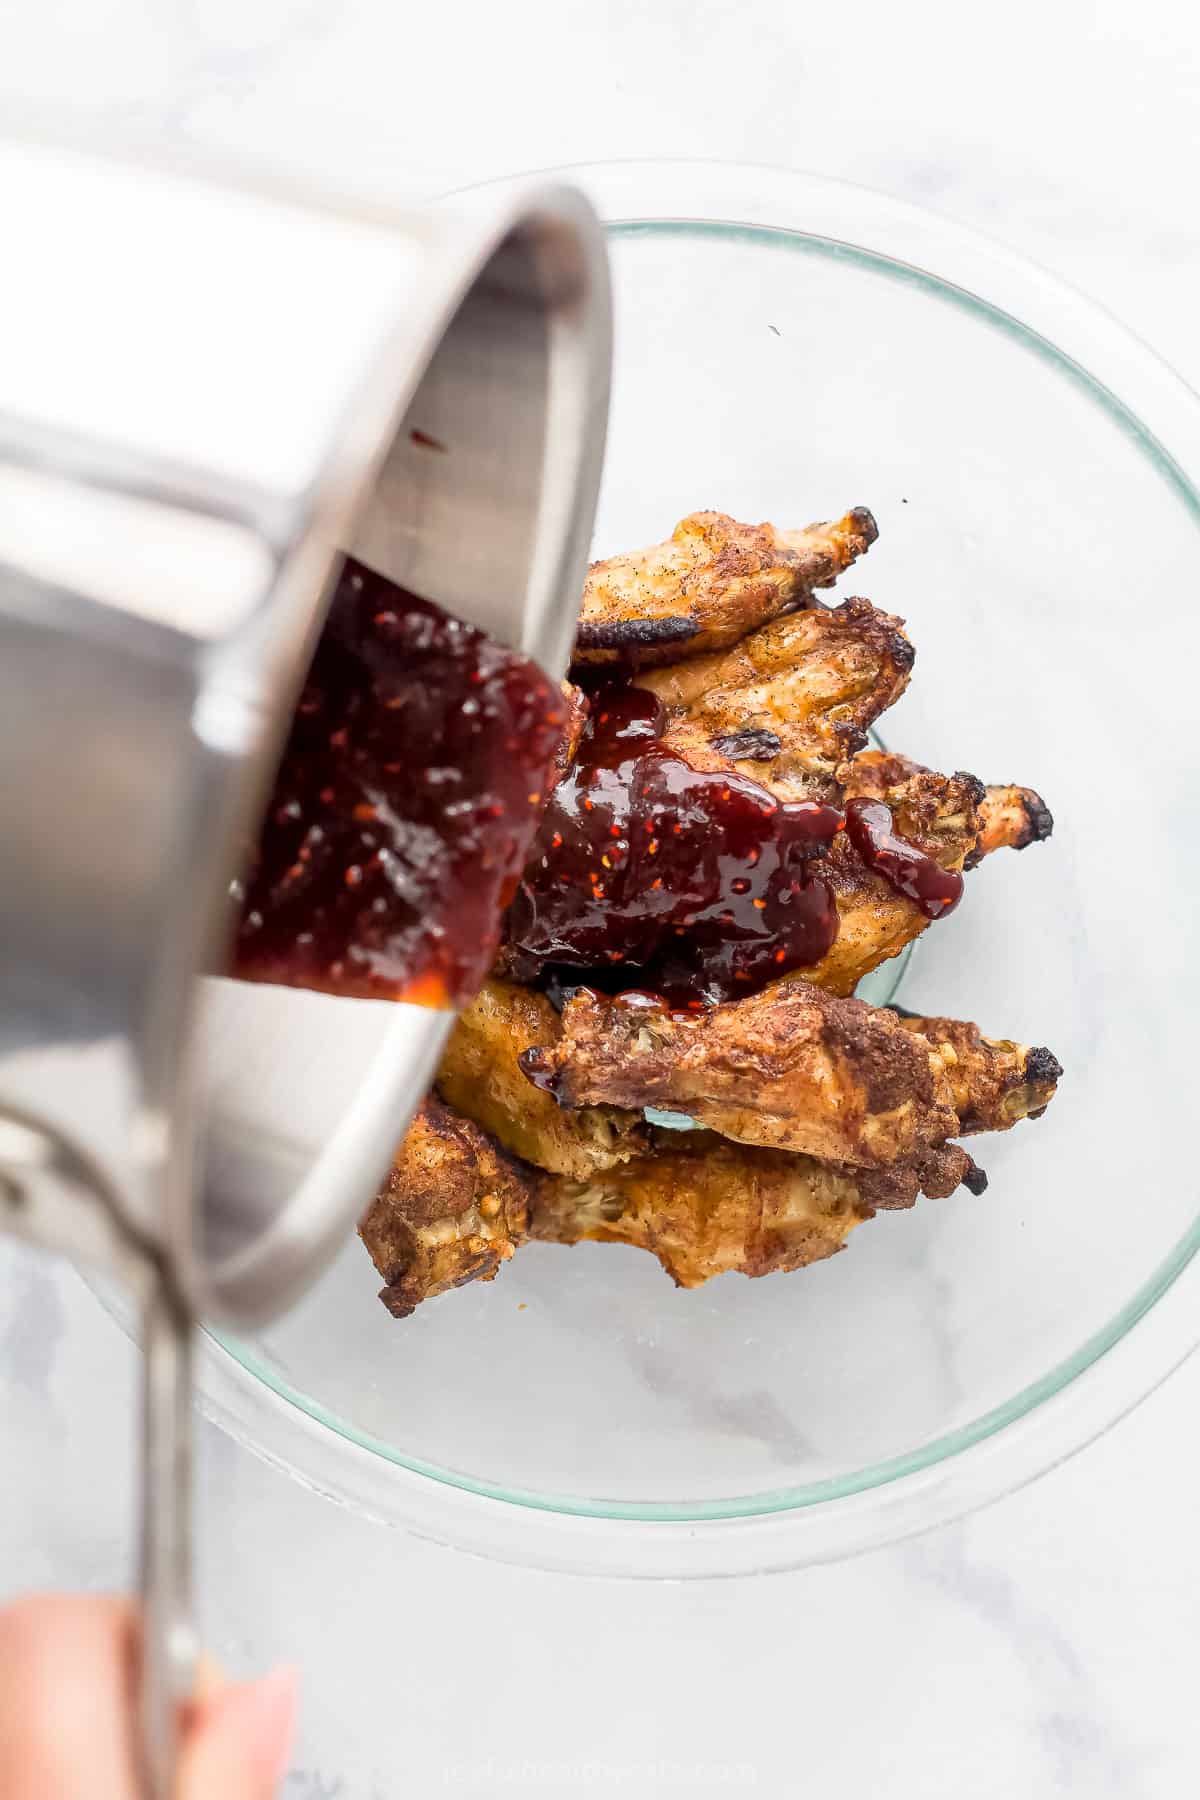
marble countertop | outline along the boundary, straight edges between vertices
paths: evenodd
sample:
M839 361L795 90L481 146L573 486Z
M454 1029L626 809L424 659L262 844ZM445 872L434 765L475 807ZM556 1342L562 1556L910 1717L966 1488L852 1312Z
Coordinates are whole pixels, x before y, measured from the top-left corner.
M288 1800L388 1800L407 1793L620 1792L636 1800L719 1788L853 1800L886 1792L918 1800L1183 1799L1200 1779L1193 1676L1200 1644L1200 1359L1192 1359L1126 1422L1031 1488L964 1522L846 1564L768 1578L702 1584L622 1584L538 1575L437 1549L339 1511L204 1428L199 1503L206 1638L235 1670L298 1659L305 1672L304 1720ZM375 193L429 193L499 172L611 156L712 156L810 168L887 189L990 231L1094 294L1199 384L1200 217L1194 197L1200 32L1189 4L1016 0L986 16L945 0L812 10L750 0L465 3L414 13L373 0L162 0L43 0L35 11L0 7L0 103L64 109L155 139L182 140L321 172ZM33 1585L110 1586L129 1582L134 1353L74 1273L0 1244L0 1595Z

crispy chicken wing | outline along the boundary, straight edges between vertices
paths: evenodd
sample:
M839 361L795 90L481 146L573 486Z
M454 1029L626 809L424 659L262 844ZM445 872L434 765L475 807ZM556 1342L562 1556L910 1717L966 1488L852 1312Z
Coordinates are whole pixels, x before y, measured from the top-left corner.
M879 1210L912 1206L920 1192L941 1198L963 1182L979 1193L985 1181L967 1154L953 1144L912 1164L874 1170L819 1162L807 1156L730 1142L710 1132L657 1132L633 1161L579 1180L549 1174L506 1156L480 1128L434 1100L423 1108L397 1151L388 1180L359 1230L386 1285L380 1296L396 1317L407 1316L422 1301L477 1279L489 1280L527 1237L565 1244L590 1241L620 1242L651 1251L680 1287L697 1287L715 1275L734 1270L753 1277L800 1268L839 1251L853 1228Z
M529 1182L521 1166L475 1125L432 1098L419 1111L396 1155L386 1182L358 1231L386 1285L379 1296L396 1317L407 1316L422 1300L477 1279L491 1280L527 1233Z
M882 800L891 808L897 831L948 870L972 870L987 855L1003 847L1021 848L1050 836L1054 820L1041 798L1031 789L1011 787L985 788L975 777L962 771L947 777L895 753L870 750L855 756L841 771L844 794ZM848 840L839 836L820 870L834 890L839 916L838 936L823 960L804 972L807 979L835 994L849 995L865 976L921 934L931 921L917 904L865 866Z
M855 1000L835 997L790 977L755 995L688 1016L637 1000L610 1000L584 989L567 1002L557 1043L523 1053L521 1067L567 1107L601 1103L674 1108L734 1140L798 1151L824 1160L883 1167L920 1158L966 1128L1001 1128L1048 1103L1059 1071L1048 1052L985 1040L966 1026L926 1040L918 1023Z
M652 1152L584 1183L560 1180L539 1184L531 1211L531 1236L568 1245L586 1240L624 1243L653 1252L679 1287L693 1288L724 1271L737 1270L752 1276L797 1268L834 1254L871 1209L864 1206L854 1172L783 1152L736 1145L705 1132L674 1133L677 1144L658 1143Z
M779 618L749 634L732 649L639 674L637 684L654 691L671 713L665 741L690 760L697 745L710 747L785 800L838 800L838 770L866 742L866 729L899 697L907 684L915 654L899 619L881 612L865 599L851 598L835 609L817 608Z
M803 973L807 980L835 995L849 995L868 972L899 953L931 923L923 908L866 865L846 834L839 834L818 870L833 890L838 912L838 934L824 958ZM842 770L845 796L881 799L890 807L897 832L947 870L961 871L977 842L983 786L970 774L943 775L889 753L870 751L853 758Z
M837 804L853 797L883 800L891 809L897 832L947 870L969 870L998 847L1022 848L1049 835L1054 820L1034 790L1014 787L985 788L971 773L942 774L901 755L873 749L845 758L870 721L903 690L908 646L899 623L863 602L850 600L843 608L790 615L760 629L731 652L640 674L637 683L654 691L671 712L665 741L695 769L739 769L787 800L820 799ZM931 922L923 908L865 865L849 839L841 835L818 870L834 892L839 918L838 936L823 959L805 971L806 979L834 994L849 995L869 972L904 949Z
M958 1117L958 1136L1007 1129L1021 1119L1039 1117L1053 1097L1063 1071L1055 1055L1043 1046L1022 1046L1010 1040L990 1040L983 1037L975 1023L914 1014L900 1008L894 1008L902 1028L921 1038L940 1058L952 1104Z
M950 1154L924 1173L914 1165L883 1172L819 1162L808 1156L729 1142L709 1132L659 1133L649 1153L583 1183L553 1179L538 1183L531 1199L530 1233L533 1238L569 1244L586 1240L624 1243L651 1251L679 1286L693 1289L718 1274L735 1270L752 1277L797 1269L840 1251L853 1228L882 1208L913 1205L919 1191L947 1193L963 1179L978 1187L979 1173L964 1152L949 1146Z
M783 611L807 603L815 589L828 587L875 539L878 530L869 511L857 507L837 522L816 524L799 531L780 531L770 524L746 525L718 512L697 512L679 522L667 543L593 563L586 578L575 650L577 661L640 667L724 648Z
M947 867L959 865L978 837L980 812L987 790L975 776L960 770L949 776L931 770L910 758L886 750L865 750L854 756L843 768L841 777L845 798L858 797L882 800L892 809L898 830Z
M964 857L963 867L972 868L987 855L1000 848L1020 850L1052 836L1054 818L1041 796L1030 788L1011 785L981 786L975 777L960 771L953 777L942 776L907 757L888 751L868 750L855 755L840 772L846 798L856 795L884 800L896 815L898 827L949 868L971 826L972 800L974 816L974 842ZM956 791L946 794L949 782L962 784Z
M925 1146L944 1143L957 1129L957 1117L940 1087L925 1044L900 1028L894 1015L852 1000L834 998L804 982L788 979L758 994L688 1016L579 991L566 1005L557 1043L524 1053L521 1066L567 1107L601 1102L677 1109L733 1139L803 1152L826 1160L885 1165L912 1157Z
M487 1129L508 1151L551 1172L582 1179L631 1157L644 1147L646 1132L639 1114L607 1106L587 1107L565 1113L523 1076L516 1059L527 1048L555 1041L560 1032L559 1018L545 995L520 985L492 978L460 1018L445 1051L435 1082L438 1095L464 1116Z
M864 1218L963 1186L980 1193L987 1181L955 1137L1008 1127L1045 1110L1063 1071L1049 1049L984 1038L975 1024L870 1007L848 996L862 977L925 929L927 913L862 859L913 880L877 813L875 841L863 836L864 813L854 808L813 871L830 884L838 910L838 937L821 962L734 1003L674 1012L652 994L608 998L581 988L558 1014L545 996L502 976L505 960L458 1024L437 1075L436 1091L416 1119L360 1232L386 1284L381 1298L399 1316L427 1297L494 1273L528 1236L555 1242L618 1241L651 1250L681 1287L733 1269L755 1277L831 1256ZM902 756L862 748L868 728L905 690L914 656L902 622L858 598L831 609L810 604L876 537L872 515L858 508L840 521L790 533L701 512L682 521L666 544L592 565L585 588L576 655L653 691L667 709L666 743L697 770L740 770L786 800L883 801L895 833L948 871L970 869L992 850L1044 840L1054 821L1034 790L934 772ZM588 701L566 683L567 726L558 774L571 766ZM646 1104L690 1113L707 1130L655 1131L641 1116Z
M966 859L965 867L972 868L985 856L999 848L1006 847L1021 850L1034 843L1043 842L1051 836L1054 823L1053 816L1040 795L1030 788L1012 785L992 785L987 787L980 808L980 824L976 844Z

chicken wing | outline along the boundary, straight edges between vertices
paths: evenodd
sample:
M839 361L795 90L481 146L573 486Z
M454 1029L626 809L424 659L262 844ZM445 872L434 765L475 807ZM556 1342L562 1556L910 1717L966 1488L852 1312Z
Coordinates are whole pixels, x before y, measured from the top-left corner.
M903 1029L921 1038L940 1059L958 1121L957 1136L1007 1129L1023 1118L1039 1118L1053 1096L1063 1072L1057 1058L1044 1046L1023 1046L1009 1040L984 1039L975 1023L920 1015L892 1007Z
M543 993L493 977L460 1018L449 1041L434 1082L439 1096L458 1112L486 1129L511 1153L552 1172L582 1180L629 1158L643 1149L647 1132L639 1114L604 1105L565 1112L524 1077L516 1059L526 1048L554 1042L560 1032L559 1017Z
M358 1231L386 1285L379 1296L396 1317L408 1316L422 1300L475 1280L491 1280L527 1234L529 1183L523 1168L475 1125L434 1099L426 1100L397 1152L385 1184Z
M565 1006L558 1042L526 1051L519 1060L526 1073L567 1108L598 1103L674 1108L734 1140L796 1151L827 1161L885 1167L917 1160L960 1132L962 1116L1000 1129L1048 1103L1060 1070L1048 1052L947 1032L926 1040L918 1023L789 977L756 995L690 1015L676 1013L642 995L610 1000L582 989Z
M559 1014L544 995L500 975L523 966L510 955L458 1023L436 1077L436 1092L415 1120L360 1232L385 1282L383 1301L400 1317L427 1297L494 1274L524 1241L619 1241L650 1250L684 1288L731 1269L756 1277L829 1257L872 1213L987 1182L957 1138L1041 1116L1063 1071L1049 1049L984 1038L975 1024L870 1007L848 996L862 977L925 929L927 913L876 870L912 885L915 878L881 822L864 838L865 810L853 808L812 872L831 887L838 913L838 937L822 961L737 1002L676 1012L650 993L608 998L581 988ZM862 748L870 725L904 692L915 657L902 621L857 598L832 609L811 604L876 538L872 515L858 508L839 521L792 533L700 512L682 521L666 544L592 565L586 580L576 657L651 690L667 709L666 743L697 770L740 770L786 801L882 801L897 835L948 872L970 869L992 850L1044 840L1054 821L1032 789L983 785L968 773L940 774L897 754ZM565 684L567 730L557 766L565 774L580 738L588 701ZM658 1132L641 1117L646 1104L690 1113L703 1129Z
M891 810L899 834L922 849L946 870L971 870L997 848L1021 849L1050 835L1054 822L1048 807L1031 788L984 787L975 777L962 771L947 777L894 753L868 750L854 757L841 771L844 795L884 800ZM865 865L847 840L839 836L820 870L834 891L839 917L838 935L824 959L804 972L806 979L832 993L847 996L872 969L899 953L931 923L922 908Z
M857 797L881 800L892 809L898 830L936 858L945 868L960 865L977 840L986 787L974 776L961 770L948 777L905 756L886 750L865 750L855 755L840 772L845 799Z
M694 1288L716 1275L733 1270L752 1277L797 1269L838 1252L853 1229L879 1209L913 1205L919 1191L947 1193L963 1179L978 1188L979 1173L965 1153L950 1146L951 1155L928 1171L927 1182L915 1165L882 1172L816 1161L812 1157L729 1142L709 1132L659 1133L651 1152L583 1183L559 1179L539 1182L531 1197L530 1236L567 1245L586 1240L624 1243L651 1251L679 1287Z
M799 531L782 531L767 523L752 527L719 512L697 512L680 521L668 542L591 564L585 583L575 651L577 662L643 667L724 648L781 612L808 603L815 589L828 587L877 538L877 525L866 508L855 508L837 522L816 524Z
M854 1228L880 1210L913 1206L919 1193L943 1198L962 1182L978 1194L986 1182L968 1155L952 1144L916 1163L875 1170L819 1162L807 1156L734 1143L708 1132L657 1132L631 1162L579 1180L545 1173L506 1156L480 1128L434 1100L422 1109L397 1152L389 1177L359 1231L386 1285L380 1297L397 1318L409 1315L421 1301L476 1280L490 1280L527 1238L566 1244L588 1241L619 1242L651 1251L679 1286L693 1288L721 1273L736 1271L752 1277L798 1269L839 1251Z
M881 612L865 599L851 598L835 609L817 608L779 618L749 634L732 649L639 674L637 684L653 691L670 711L666 742L691 761L697 746L710 747L785 800L839 800L838 773L845 761L865 745L867 729L906 688L915 656L900 619Z
M903 950L931 921L920 905L866 865L846 833L839 834L818 869L833 891L838 913L838 934L822 960L803 971L805 979L833 994L848 996L868 973ZM947 776L885 752L866 752L852 759L842 770L845 796L881 799L890 807L897 832L946 870L961 871L977 843L983 786L974 776L962 772Z
M1043 842L1051 836L1054 824L1053 816L1040 795L1030 788L1012 785L992 785L987 787L979 809L980 821L975 848L969 853L964 866L972 869L984 857L996 849L1006 847L1021 850L1034 843Z
M853 1172L821 1164L807 1157L731 1144L707 1132L673 1134L681 1140L586 1182L552 1181L540 1185L531 1212L531 1236L567 1245L587 1240L624 1243L653 1252L678 1286L693 1289L718 1273L736 1269L750 1276L795 1269L834 1254L865 1216Z

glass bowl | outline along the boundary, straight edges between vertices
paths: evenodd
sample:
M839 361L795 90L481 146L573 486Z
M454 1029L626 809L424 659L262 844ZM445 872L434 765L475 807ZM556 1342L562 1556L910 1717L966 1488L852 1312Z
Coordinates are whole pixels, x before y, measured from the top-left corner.
M241 1440L336 1499L447 1542L559 1569L678 1576L776 1568L844 1554L939 1521L1025 1481L1107 1426L1182 1359L1198 1335L1197 1195L1176 1127L1191 1095L1190 1030L1198 1011L1195 672L1200 665L1200 403L1163 365L1096 307L1015 257L939 219L858 188L769 170L661 163L572 170L610 223L618 327L614 404L596 553L653 542L701 506L793 526L867 504L880 522L879 544L839 585L907 618L918 655L910 692L883 722L887 743L935 766L1038 787L1058 819L1051 843L982 866L957 912L924 935L901 982L906 1005L976 1019L989 1033L1052 1046L1067 1072L1047 1117L979 1143L990 1189L882 1216L856 1233L844 1254L797 1274L676 1291L652 1258L623 1246L526 1247L493 1284L467 1287L396 1323L374 1297L380 1282L357 1240L295 1311L250 1341L207 1341L201 1365L205 1406Z

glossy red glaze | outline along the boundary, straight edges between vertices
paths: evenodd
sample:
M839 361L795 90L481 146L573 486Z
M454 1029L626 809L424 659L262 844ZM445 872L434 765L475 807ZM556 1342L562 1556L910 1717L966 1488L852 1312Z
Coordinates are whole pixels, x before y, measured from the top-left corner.
M767 789L738 773L698 771L659 740L666 718L656 696L635 686L609 686L593 694L589 723L572 768L554 791L509 917L508 935L525 979L555 965L609 971L610 982L656 990L674 1005L697 1006L753 991L769 978L817 962L837 936L837 914L830 888L811 868L843 823L839 811L816 803L781 804Z
M346 562L302 692L242 899L233 971L243 977L376 998L407 999L433 1005L464 1005L479 987L494 954L501 920L537 829L565 716L561 696L536 665L353 561Z
M958 872L944 869L931 857L910 842L896 835L891 809L882 801L855 796L846 805L846 829L851 842L864 862L900 892L918 904L930 919L942 917L957 905L963 890L963 878Z

